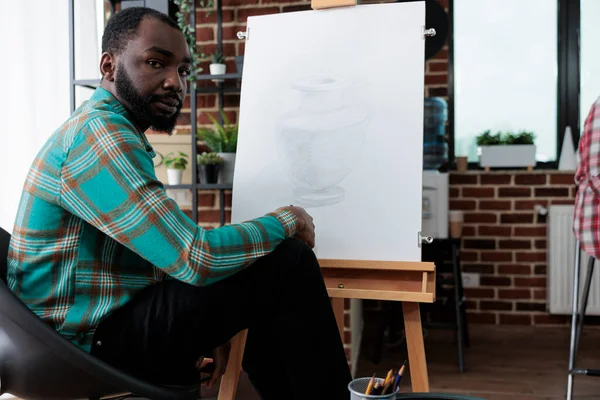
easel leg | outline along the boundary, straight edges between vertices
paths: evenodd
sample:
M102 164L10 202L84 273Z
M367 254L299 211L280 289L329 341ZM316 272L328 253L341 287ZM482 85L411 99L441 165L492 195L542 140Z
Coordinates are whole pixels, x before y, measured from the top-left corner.
M236 396L239 383L239 379L242 368L242 362L248 330L243 330L236 335L231 341L231 347L230 354L225 374L223 376L221 382L218 396L218 400L234 400Z
M331 301L332 306L336 320L339 332L343 341L344 333L344 298L332 298Z
M409 368L413 392L430 392L424 345L419 304L416 302L402 302L409 362Z

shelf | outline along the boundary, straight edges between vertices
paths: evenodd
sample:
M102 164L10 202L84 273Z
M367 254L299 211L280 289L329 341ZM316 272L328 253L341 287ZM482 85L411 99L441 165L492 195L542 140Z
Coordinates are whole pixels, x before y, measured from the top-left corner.
M198 87L196 88L196 92L197 94L208 93L239 93L241 92L241 88L231 87L220 88L220 87Z
M167 184L163 186L166 189L192 189L192 185L191 184L187 184L171 185Z
M101 80L99 79L84 79L82 80L75 80L74 79L73 84L79 86L83 86L92 89L96 89L100 84Z
M197 188L203 190L217 190L215 189L222 190L231 190L232 188L232 184L198 184Z
M227 74L216 75L208 74L201 74L196 76L197 81L198 80L224 80L241 79L242 75L238 73L231 73Z

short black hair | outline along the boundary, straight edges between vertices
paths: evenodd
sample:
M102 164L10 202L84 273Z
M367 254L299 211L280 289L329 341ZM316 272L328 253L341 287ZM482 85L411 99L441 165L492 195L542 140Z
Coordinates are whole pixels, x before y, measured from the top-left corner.
M146 7L130 7L115 13L109 19L105 28L102 39L102 53L107 52L113 54L118 54L123 51L126 45L134 36L141 21L146 17L155 18L180 31L182 31L175 21L167 15L157 10Z

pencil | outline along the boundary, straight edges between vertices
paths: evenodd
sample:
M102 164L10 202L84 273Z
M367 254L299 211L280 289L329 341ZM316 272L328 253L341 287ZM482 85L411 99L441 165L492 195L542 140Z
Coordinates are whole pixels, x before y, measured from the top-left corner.
M405 361L399 370L399 371L396 377L394 389L394 392L397 391L406 365L407 364L407 360L405 360Z
M366 395L369 395L371 392L373 388L373 386L375 379L375 374L373 374L373 376L369 382L369 383L365 392Z
M384 386L392 379L393 373L393 369L390 369L388 372L388 373L383 384Z

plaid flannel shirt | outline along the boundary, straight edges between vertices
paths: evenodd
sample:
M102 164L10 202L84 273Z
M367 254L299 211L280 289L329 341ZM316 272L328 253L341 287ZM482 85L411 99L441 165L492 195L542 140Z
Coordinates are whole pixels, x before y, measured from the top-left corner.
M583 131L579 143L578 166L575 175L575 181L577 188L573 228L575 234L580 243L581 249L594 258L600 258L600 98L598 98L591 108L585 121Z
M156 178L152 158L156 155L143 133L132 123L127 111L111 93L99 87L90 98L52 135L36 157L26 179L16 219L8 257L8 284L12 291L37 315L78 346L89 351L96 326L104 317L127 302L140 290L166 278L173 278L196 286L209 285L238 272L256 258L268 254L284 239L295 234L298 221L290 211L274 212L250 221L210 230L203 229L190 220L165 193L163 185Z

